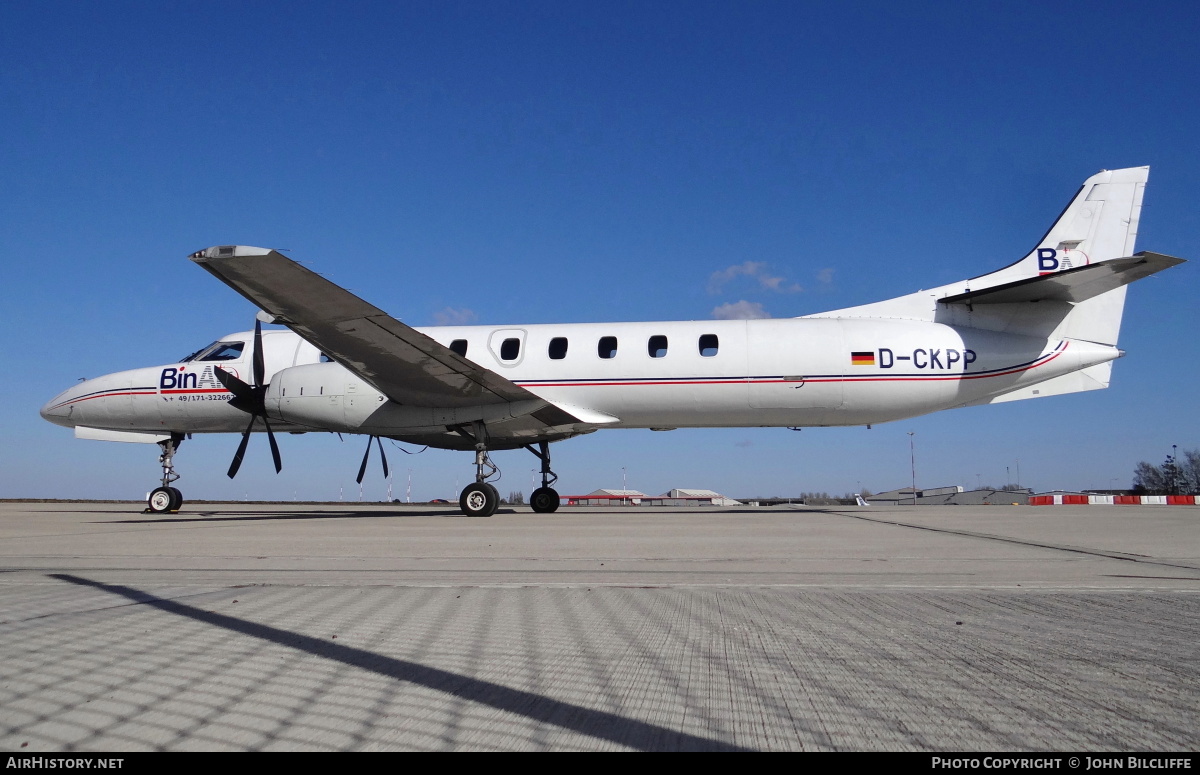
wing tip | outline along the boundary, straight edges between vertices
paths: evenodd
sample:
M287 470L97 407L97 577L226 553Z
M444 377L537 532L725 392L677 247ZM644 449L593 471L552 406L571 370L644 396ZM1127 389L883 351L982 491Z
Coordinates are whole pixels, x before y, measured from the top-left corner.
M225 259L241 257L265 256L275 251L270 249L252 246L232 245L219 245L197 251L189 255L190 260L200 263L215 259Z
M1187 263L1187 259L1149 251L1141 251L1130 258L1140 258L1144 260L1153 262L1162 268L1157 271Z

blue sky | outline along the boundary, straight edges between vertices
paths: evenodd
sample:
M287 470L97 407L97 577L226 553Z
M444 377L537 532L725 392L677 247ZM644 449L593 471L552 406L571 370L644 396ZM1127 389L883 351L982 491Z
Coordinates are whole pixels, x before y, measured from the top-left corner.
M1086 177L1102 168L1152 165L1137 248L1197 259L1199 65L1193 46L1200 9L1187 3L718 3L684 2L179 3L61 2L0 5L0 249L0 340L8 367L0 388L0 497L141 497L157 480L156 447L83 441L38 417L40 404L78 378L171 361L253 321L251 305L185 259L194 249L231 242L281 248L412 325L465 319L485 324L710 318L734 304L784 318L887 298L995 269L1026 253ZM1173 444L1197 448L1197 265L1194 261L1131 288L1112 388L1094 393L946 412L871 429L610 431L553 446L564 494L619 486L624 467L631 488L711 487L736 496L895 488L909 481L908 430L916 434L918 485L1001 483L1020 465L1022 483L1038 489L1125 486L1138 460L1161 462ZM285 472L274 475L264 437L256 437L236 482L224 477L237 437L215 436L186 442L177 460L187 498L354 498L363 440L313 434L281 438ZM470 455L432 450L410 457L389 446L398 497L412 471L414 499L454 496L471 473ZM501 492L530 489L531 454L500 453ZM363 496L379 500L385 488L376 469Z

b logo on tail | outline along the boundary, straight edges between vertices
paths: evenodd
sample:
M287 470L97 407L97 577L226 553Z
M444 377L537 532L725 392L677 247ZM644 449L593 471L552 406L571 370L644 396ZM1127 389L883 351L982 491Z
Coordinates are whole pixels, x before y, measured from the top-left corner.
M1060 269L1060 262L1057 256L1058 250L1047 248L1038 248L1037 251L1039 276L1056 272Z

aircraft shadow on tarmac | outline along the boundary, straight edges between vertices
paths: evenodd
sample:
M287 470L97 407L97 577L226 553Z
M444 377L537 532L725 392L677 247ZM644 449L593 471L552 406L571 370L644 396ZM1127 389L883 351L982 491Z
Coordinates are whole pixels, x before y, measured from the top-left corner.
M299 510L279 513L267 513L260 511L235 511L229 510L198 511L191 514L185 513L174 516L148 516L144 517L94 521L90 524L156 524L212 522L263 521L322 519L404 518L437 517L475 520L479 518L465 516L460 510L453 508L433 510L425 508L418 511L401 509L381 510L374 503L370 508L307 512ZM764 510L751 508L747 509L721 509L720 515L762 515ZM804 510L796 509L798 514L822 514L843 515L839 510L824 508L809 508ZM551 515L525 515L560 519L577 515L559 512ZM637 512L614 512L614 516L658 516ZM500 508L494 516L524 513L513 509ZM663 511L664 516L676 515L680 513ZM688 515L695 514L689 510Z
M195 515L166 517L156 516L132 519L96 520L91 524L149 524L172 523L260 521L322 519L346 519L440 517L445 518L474 519L478 518L467 517L457 510L416 511L394 510L383 511L376 509L358 511L350 509L337 511L268 513L249 511L208 511L196 512ZM497 514L516 513L510 510L500 510Z
M57 573L48 576L71 584L94 588L161 611L341 663L347 666L448 694L536 721L639 750L740 751L750 750L730 743L690 734L610 712L587 707L522 690L358 648L341 645L295 632L205 610L176 601L165 599L132 587L104 583L69 574Z

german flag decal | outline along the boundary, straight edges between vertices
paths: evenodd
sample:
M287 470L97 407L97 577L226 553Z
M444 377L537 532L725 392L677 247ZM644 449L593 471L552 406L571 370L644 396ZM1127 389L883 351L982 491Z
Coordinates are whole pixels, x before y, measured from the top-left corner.
M875 366L875 355L873 351L867 351L865 352L852 352L851 357L852 365L857 366Z

